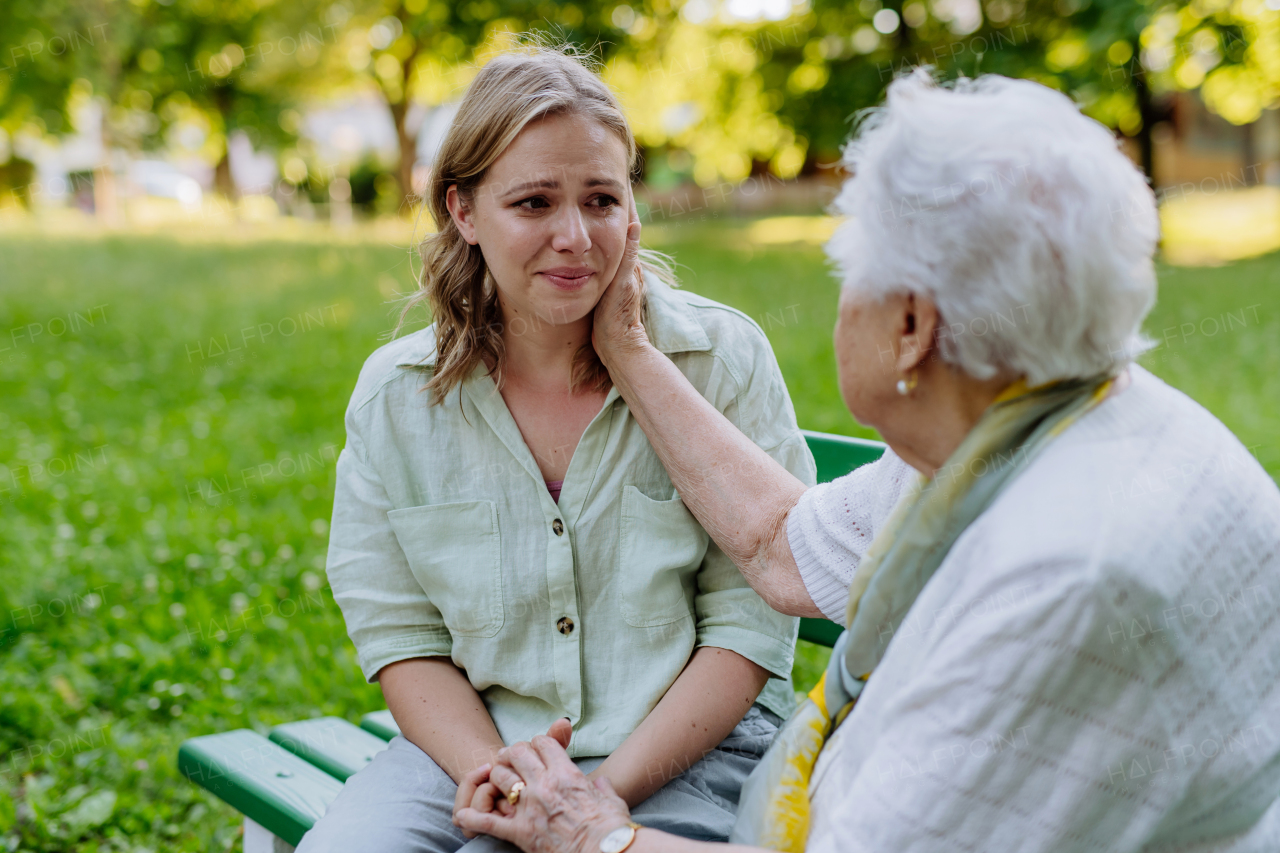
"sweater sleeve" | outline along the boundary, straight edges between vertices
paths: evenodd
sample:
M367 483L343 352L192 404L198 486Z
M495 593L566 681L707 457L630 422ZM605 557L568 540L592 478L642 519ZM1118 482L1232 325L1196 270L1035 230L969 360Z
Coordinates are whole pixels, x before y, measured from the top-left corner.
M848 588L859 562L906 488L918 474L889 449L883 457L831 482L810 488L790 512L787 521L788 541L802 580L814 602L828 619L844 626L848 599Z

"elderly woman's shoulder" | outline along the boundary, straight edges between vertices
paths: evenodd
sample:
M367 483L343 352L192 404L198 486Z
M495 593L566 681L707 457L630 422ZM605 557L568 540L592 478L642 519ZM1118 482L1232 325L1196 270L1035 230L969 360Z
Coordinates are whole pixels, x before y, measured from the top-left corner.
M1053 641L1056 656L1074 656L1079 641L1111 661L1134 660L1140 648L1149 653L1143 666L1168 667L1168 656L1193 647L1201 657L1187 669L1201 679L1213 678L1211 661L1232 659L1246 637L1275 632L1272 579L1280 572L1280 489L1230 431L1195 402L1138 368L1131 387L1092 411L1054 440L961 536L936 574L922 612L961 612L984 616L981 620L958 620L980 634L995 630L1029 648L1028 636L1040 631L1076 637L1070 642ZM1170 646L1147 647L1153 639Z
M1193 400L1142 369L1132 367L1132 386L1089 413L1050 445L1005 492L972 530L1000 547L996 551L1013 562L1033 564L1060 559L1077 566L1095 581L1125 577L1136 585L1165 587L1173 577L1207 564L1224 579L1248 565L1280 561L1280 550L1265 544L1280 542L1280 489L1254 457L1224 425Z
M1219 419L1183 392L1170 386L1138 365L1130 366L1131 387L1099 409L1092 433L1099 438L1111 436L1122 459L1118 471L1146 476L1150 482L1129 483L1114 493L1119 500L1126 500L1149 495L1190 496L1205 502L1237 499L1256 490L1264 497L1262 507L1269 509L1280 508L1280 491L1255 456Z

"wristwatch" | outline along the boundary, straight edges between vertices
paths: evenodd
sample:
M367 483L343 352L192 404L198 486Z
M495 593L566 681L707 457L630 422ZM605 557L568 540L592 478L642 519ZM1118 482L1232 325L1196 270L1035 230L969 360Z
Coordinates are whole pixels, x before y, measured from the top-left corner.
M630 821L626 824L612 831L602 839L599 847L600 853L622 853L632 844L641 825Z

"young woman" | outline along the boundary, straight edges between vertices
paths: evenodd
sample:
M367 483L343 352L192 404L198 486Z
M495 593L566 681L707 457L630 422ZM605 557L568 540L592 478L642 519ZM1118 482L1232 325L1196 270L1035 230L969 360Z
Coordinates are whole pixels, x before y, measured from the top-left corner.
M794 703L789 682L796 623L765 605L683 505L660 461L611 383L591 344L592 311L621 264L633 208L630 183L637 147L616 98L593 72L565 53L534 47L498 57L483 68L469 88L435 164L428 200L440 231L424 242L420 299L429 303L436 323L377 350L361 373L346 416L347 444L339 459L328 573L366 677L378 682L403 735L352 778L299 850L456 851L467 839L452 823L459 781L507 744L527 739L566 718L573 731L568 750L585 772L608 779L643 823L695 839L727 838L741 785ZM649 255L645 309L652 340L715 407L802 481L813 483L814 469L769 344L759 328L739 312L670 287Z

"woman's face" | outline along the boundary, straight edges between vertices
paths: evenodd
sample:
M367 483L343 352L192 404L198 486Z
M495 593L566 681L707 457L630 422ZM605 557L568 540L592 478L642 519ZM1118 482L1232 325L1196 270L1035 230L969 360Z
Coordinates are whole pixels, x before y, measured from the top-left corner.
M510 327L517 317L558 326L579 321L591 312L615 274L625 247L630 201L627 149L620 137L594 119L571 114L551 116L528 125L492 165L470 200L459 199L456 188L449 188L449 209L466 242L479 246L497 287L504 318Z

